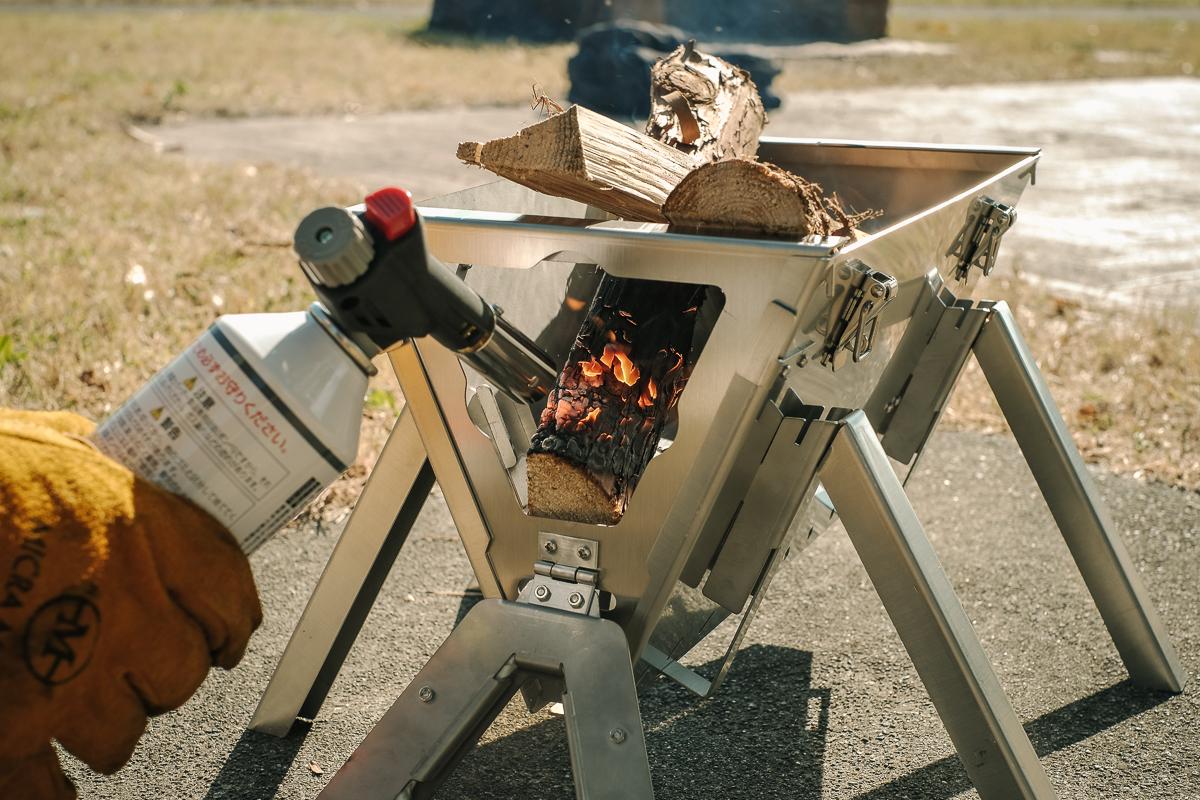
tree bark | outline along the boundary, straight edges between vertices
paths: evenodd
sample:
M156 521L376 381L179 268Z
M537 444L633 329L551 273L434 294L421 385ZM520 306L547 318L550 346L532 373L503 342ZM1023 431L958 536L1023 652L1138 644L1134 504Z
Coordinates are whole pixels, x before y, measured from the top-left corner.
M657 62L651 70L651 110L647 123L646 134L690 156L696 165L737 157L753 158L757 152L759 138L767 119L757 88L747 72L721 59L694 49L694 42L688 42Z

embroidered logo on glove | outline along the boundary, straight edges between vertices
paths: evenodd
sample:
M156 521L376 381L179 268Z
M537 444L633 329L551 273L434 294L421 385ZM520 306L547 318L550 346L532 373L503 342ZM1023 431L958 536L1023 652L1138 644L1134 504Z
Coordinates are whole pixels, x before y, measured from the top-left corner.
M89 663L99 638L100 614L97 606L85 597L72 594L63 594L45 603L35 611L26 628L23 642L25 661L32 674L43 683L53 686L66 683L81 673Z

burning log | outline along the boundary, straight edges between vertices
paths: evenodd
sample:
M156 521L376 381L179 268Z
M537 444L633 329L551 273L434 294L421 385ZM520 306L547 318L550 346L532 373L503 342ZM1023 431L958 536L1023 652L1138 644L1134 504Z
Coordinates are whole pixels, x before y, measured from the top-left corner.
M693 340L696 318L707 291L703 286L607 278L602 281L556 385L548 399L528 453L529 509L534 514L591 523L614 524L621 518L629 495L655 452L664 427L694 367Z

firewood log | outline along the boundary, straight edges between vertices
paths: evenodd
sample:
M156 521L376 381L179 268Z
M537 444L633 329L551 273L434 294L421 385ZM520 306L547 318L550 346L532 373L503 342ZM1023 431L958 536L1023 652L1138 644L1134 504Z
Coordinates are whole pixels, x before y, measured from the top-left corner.
M819 186L772 164L739 158L704 165L693 170L671 193L661 210L674 226L702 232L732 232L773 236L848 235L856 221L842 212L832 199L826 198Z
M651 70L651 110L645 131L648 135L692 156L696 165L736 157L755 157L759 138L767 119L757 88L747 72L719 58L694 50L694 42L688 42L657 62Z
M668 194L691 169L694 163L687 155L652 138L580 106L574 107L519 131L516 135L483 143L466 142L459 145L457 157L467 163L481 166L501 176L543 193L578 200L633 221L666 222L660 209Z
M611 525L619 521L629 495L656 451L662 431L694 367L693 336L700 307L706 298L706 287L655 281L624 280L605 276L543 411L529 450L527 465L529 508L536 515Z

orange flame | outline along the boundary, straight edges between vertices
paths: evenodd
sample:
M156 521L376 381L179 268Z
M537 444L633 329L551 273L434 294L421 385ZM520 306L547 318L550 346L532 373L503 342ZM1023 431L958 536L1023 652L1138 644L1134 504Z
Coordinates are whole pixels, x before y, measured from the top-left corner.
M599 406L592 408L579 422L577 427L581 429L596 421L600 414L601 410Z
M657 386L653 378L650 378L639 397L637 402L640 408L648 408L653 405L653 401L657 398L658 394Z
M603 375L605 365L593 358L591 360L579 362L581 370L583 375L589 378L596 378Z
M612 368L614 376L620 381L629 386L634 386L640 377L640 371L629 358L627 352L620 347L609 344L605 346L604 352L600 359L604 365Z

